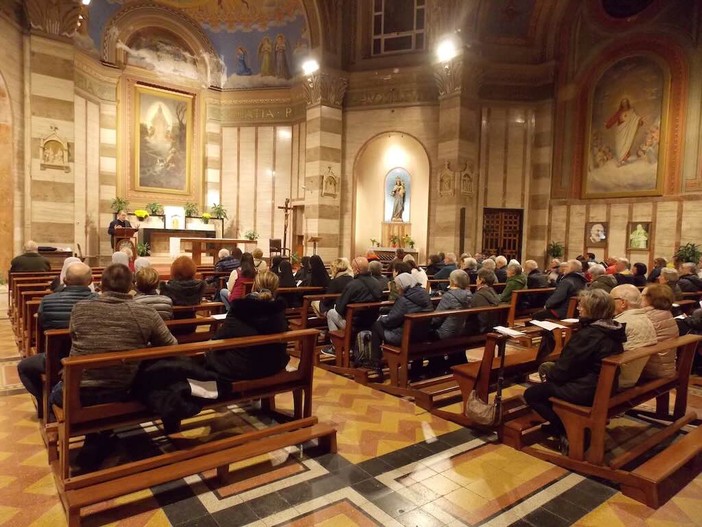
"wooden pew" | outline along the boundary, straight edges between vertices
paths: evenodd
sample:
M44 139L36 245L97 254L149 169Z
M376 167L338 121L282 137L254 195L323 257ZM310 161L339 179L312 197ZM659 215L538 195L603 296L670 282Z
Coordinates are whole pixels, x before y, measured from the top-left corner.
M224 312L224 304L221 302L200 302L202 303L191 306L173 306L174 317L184 316L195 317L197 313L207 313L208 315L216 314Z
M528 317L532 314L544 308L544 304L549 295L556 289L552 287L547 288L524 289L513 291L511 296L510 307L510 311L507 320L507 327L513 327L518 318ZM531 300L528 303L527 299ZM526 305L529 307L522 307Z
M450 354L464 352L469 348L485 344L486 334L466 334L447 339L437 340L417 340L416 336L418 332L424 332L434 319L444 319L454 316L468 316L467 325L472 318L485 313L493 313L495 317L495 325L504 325L511 307L507 304L503 305L453 310L406 314L404 320L401 345L383 344L381 347L383 358L388 364L390 385L376 385L378 389L394 395L414 397L416 405L431 411L439 397L444 404L458 396L457 386L452 379L447 380L441 377L434 381L423 381L414 386L409 382L409 366L412 361L422 361L426 358L439 357Z
M648 456L657 446L675 436L682 428L696 419L696 412L687 410L688 386L693 356L702 336L687 335L664 342L604 358L592 407L577 405L552 397L555 411L563 421L569 442L568 456L549 450L527 446L539 439L540 432L533 426L543 420L535 414L507 424L512 427L511 446L522 449L535 456L571 470L607 479L620 484L624 494L653 508L661 506L669 490L668 479L689 461L695 461L694 474L700 473L699 455L702 451L702 428L697 428L652 457ZM605 440L607 425L610 419L622 413L629 413L654 419L658 425L663 421L670 423L628 449L609 459L605 459ZM672 376L653 379L642 379L633 387L617 391L616 382L622 365L672 349L677 351L676 373ZM631 409L652 399L656 399L656 410L652 412ZM670 391L675 391L675 401L672 413L669 407ZM589 448L585 448L587 434L590 438ZM648 458L641 463L642 456Z
M51 464L58 491L67 516L69 527L77 527L81 520L81 508L215 468L220 480L228 480L229 464L318 438L320 447L327 452L336 452L336 431L332 426L321 424L311 414L314 343L316 336L314 329L279 334L137 350L64 359L64 387L63 408L55 408L60 438L57 456ZM207 442L194 442L184 448L80 475L72 474L69 465L71 439L92 432L157 420L138 401L132 401L86 406L81 405L79 394L80 380L85 369L109 367L129 362L198 355L214 350L275 343L286 343L292 340L301 340L302 355L297 369L257 380L233 382L231 397L212 403L216 407L257 399L266 400L273 409L275 395L293 392L294 410L290 421L231 436L220 435Z
M318 329L327 329L327 321L325 317L321 317L316 314L312 308L312 303L316 301L320 301L335 299L341 295L337 293L335 294L305 295L303 298L303 302L299 312L299 316L295 318L288 318L289 329L293 330L313 328ZM296 347L292 352L296 356L300 353ZM319 336L323 335L320 331ZM318 345L320 341L318 337Z

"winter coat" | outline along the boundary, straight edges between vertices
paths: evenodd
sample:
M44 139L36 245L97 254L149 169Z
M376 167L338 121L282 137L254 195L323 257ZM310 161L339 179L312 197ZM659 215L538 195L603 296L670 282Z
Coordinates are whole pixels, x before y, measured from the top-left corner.
M266 377L284 370L289 360L285 342L264 345L215 351L206 354L206 366L208 370L215 372L220 380L231 381ZM286 303L282 300L260 300L254 295L247 295L247 297L233 301L222 325L212 339L222 339L279 333L287 331L287 321L285 315Z
M643 308L626 310L615 317L616 321L624 325L627 339L623 346L625 351L656 344L657 340L655 328ZM619 376L619 388L621 389L630 387L636 384L648 360L648 356L622 365Z
M330 281L324 294L341 294L345 288L353 279L352 275L346 274L338 275ZM325 313L335 306L336 299L332 299L328 300L323 300L320 304L321 313Z
M434 280L449 279L450 275L452 271L457 269L456 264L452 263L450 264L445 264L433 277Z
M487 332L493 328L498 322L498 316L494 313L482 313L482 314L471 316L465 323L465 332L469 334L482 334ZM483 286L476 291L472 298L472 303L471 307L475 308L480 307L497 306L500 302L499 297L493 288L488 286Z
M689 274L680 277L678 281L678 285L683 292L697 292L702 290L702 279L693 274Z
M611 320L599 320L594 322L583 318L581 322L582 328L574 334L551 369L547 370L546 377L548 382L553 383L554 387L553 391L555 396L571 403L583 405L591 405L594 398L603 359L609 356L623 352L623 344L626 340L625 328L618 322Z
M51 271L51 266L49 260L40 254L33 252L28 252L13 258L10 265L9 273L20 272L34 272Z
M382 296L382 290L379 283L368 273L358 275L347 284L335 305L335 309L343 318L346 314L346 305L354 303L377 302L381 300ZM366 329L370 327L377 317L377 313L372 310L364 310L353 322L354 328L362 329Z
M527 274L527 288L531 289L544 288L549 287L548 277L538 269L536 269Z
M420 284L408 288L398 297L388 314L379 318L380 323L384 330L384 341L391 344L400 344L402 339L403 327L405 314L433 311L433 306L430 295ZM422 341L428 339L429 333L429 328L419 324L417 332L413 332L412 336L413 340Z
M589 288L594 290L595 289L601 289L608 293L610 293L612 289L618 285L616 278L612 275L603 274L599 276L594 280L590 283Z
M507 273L506 266L503 267L495 269L495 274L497 279L497 283L506 283L507 281Z
M658 343L679 337L679 331L678 326L670 311L654 309L651 305L642 309L651 321L655 330ZM656 378L674 375L676 368L676 350L672 349L662 353L658 353L650 357L642 373L642 378Z
M71 314L73 308L78 301L96 298L98 295L92 291L89 287L73 285L64 287L61 291L44 296L41 301L39 306L38 315L42 328L46 330L68 328Z
M230 273L234 270L240 267L241 264L239 259L237 259L230 255L221 259L216 263L215 267L215 271L223 273L227 272Z
M436 311L442 311L466 309L471 307L473 296L469 290L449 288L442 296L438 305ZM462 334L467 315L455 315L442 318L438 318L432 319L432 326L439 339L444 339L458 336Z
M520 274L507 278L505 288L500 296L500 302L505 303L511 302L512 292L518 290L525 289L527 282L527 278L524 274Z
M170 280L161 284L160 289L161 294L172 299L173 305L178 306L192 306L200 304L207 284L201 280L192 279L190 280Z
M586 286L587 282L583 274L576 272L570 272L564 276L557 284L555 290L547 300L544 307L549 310L559 319L566 318L568 305L570 297L575 295Z
M697 309L689 316L682 319L677 320L680 335L682 335L690 333L699 335L702 334L702 309Z
M134 296L134 301L146 305L153 307L156 310L163 320L169 320L173 318L173 303L171 298L167 296L154 293L148 294L144 294L140 293Z

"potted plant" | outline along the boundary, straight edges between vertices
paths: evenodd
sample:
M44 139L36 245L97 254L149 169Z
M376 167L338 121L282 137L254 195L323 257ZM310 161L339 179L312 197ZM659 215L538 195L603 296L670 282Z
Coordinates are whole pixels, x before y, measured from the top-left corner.
M150 256L150 245L147 243L137 243L137 255L141 257L148 256Z
M564 251L565 247L561 242L552 241L547 245L546 254L552 258L560 258L564 255Z
M146 204L145 208L149 213L151 215L163 215L163 205L160 205L162 204L155 202L150 203Z
M203 221L204 224L208 224L210 219L212 217L210 213L204 212L201 217Z
M117 213L123 210L126 212L129 201L121 197L117 197L112 200L111 205L113 212Z
M697 244L692 243L688 243L678 247L673 255L673 258L677 265L684 263L689 262L697 264L702 256L702 252Z
M199 208L197 204L193 202L187 202L184 204L184 208L185 216L188 217L195 217L199 215Z
M405 234L402 239L403 245L404 246L408 246L413 249L415 243L412 239L408 234Z
M376 239L375 238L371 238L370 240L371 244L371 247L377 247L378 245L378 243Z
M400 241L400 237L397 235L394 234L389 237L391 247L397 247Z
M227 211L221 204L214 203L211 208L211 213L215 218L222 219L224 220L228 218Z
M244 238L245 238L251 241L255 241L258 239L259 235L255 230L251 229L252 230L247 230L244 234Z
M144 221L150 215L148 210L143 209L135 209L134 214L137 218L140 221Z

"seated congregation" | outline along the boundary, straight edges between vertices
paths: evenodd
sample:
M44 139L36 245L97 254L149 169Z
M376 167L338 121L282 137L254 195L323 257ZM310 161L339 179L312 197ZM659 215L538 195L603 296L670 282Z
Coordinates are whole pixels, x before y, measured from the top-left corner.
M210 468L226 480L230 464L261 452L314 440L328 452L336 451L335 428L318 423L312 414L312 379L315 365L381 391L406 398L438 416L475 429L493 431L506 444L570 469L615 481L627 495L656 508L664 501L663 484L680 468L696 460L702 447L697 437L696 418L686 407L689 376L701 366L696 348L702 332L702 309L695 305L702 296L702 285L695 263L681 263L676 270L660 257L650 275L645 265L617 257L598 264L592 254L563 262L554 259L544 273L533 259L522 263L500 256L432 254L423 267L399 248L397 257L385 268L371 250L364 256L334 259L327 269L320 256L304 257L295 271L288 259L276 257L267 262L259 248L252 253L222 249L212 268L198 268L189 256L178 256L165 276L143 259L119 250L106 268L92 269L77 259L67 259L59 274L46 270L32 241L10 271L10 314L23 358L17 368L23 384L36 401L38 419L69 519L79 521L81 507ZM126 463L119 472L103 465L114 451L115 430L134 423L158 422L165 436L178 440L187 421L210 408L224 407L260 399L260 406L241 406L246 411L267 411L271 416L270 439L262 431L248 432L216 442ZM607 453L610 424L633 411L648 416L654 431L613 459ZM293 393L293 414L276 410L275 395ZM680 437L676 455L667 444ZM649 401L655 401L656 411L645 411ZM675 393L673 410L668 409L671 393Z

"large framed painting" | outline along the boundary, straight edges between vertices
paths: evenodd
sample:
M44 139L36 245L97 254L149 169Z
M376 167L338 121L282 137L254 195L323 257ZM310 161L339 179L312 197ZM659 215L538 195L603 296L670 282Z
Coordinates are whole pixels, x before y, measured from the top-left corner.
M147 86L136 84L134 98L134 131L133 188L138 191L145 191L161 193L187 195L191 194L190 158L193 141L193 95Z
M638 55L620 59L605 70L595 84L589 100L589 117L586 156L584 166L583 195L587 198L661 195L662 191L663 172L665 167L664 151L667 117L670 79L666 69L652 56Z

